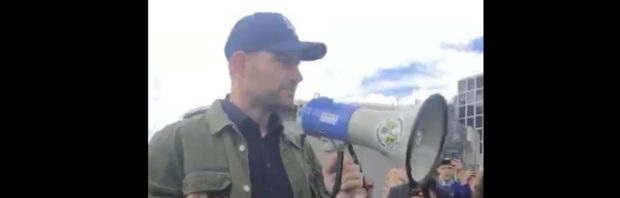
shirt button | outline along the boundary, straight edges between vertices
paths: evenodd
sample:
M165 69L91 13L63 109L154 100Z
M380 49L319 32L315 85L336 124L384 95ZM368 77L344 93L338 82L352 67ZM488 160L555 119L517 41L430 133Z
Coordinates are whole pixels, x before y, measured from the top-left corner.
M245 152L245 146L244 145L240 145L239 147L239 151L243 152L244 150Z
M250 191L250 187L248 185L244 185L243 188L243 189L245 192L249 192Z

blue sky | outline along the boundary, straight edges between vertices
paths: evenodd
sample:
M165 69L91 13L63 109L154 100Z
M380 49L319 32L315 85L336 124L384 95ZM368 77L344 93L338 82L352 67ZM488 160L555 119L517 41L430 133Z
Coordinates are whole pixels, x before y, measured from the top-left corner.
M442 73L436 69L438 61L429 62L425 63L417 61L413 61L401 66L382 69L377 70L372 76L363 78L361 84L356 88L362 90L362 95L365 94L377 93L384 96L400 98L410 96L414 91L426 88L436 90L445 88L445 86L437 86L423 87L407 81L420 77L430 77L441 78ZM441 47L444 49L467 53L482 54L483 52L483 37L479 37L464 43L442 43Z
M236 21L246 15L260 11L281 12L289 18L301 40L325 42L329 51L323 59L311 62L303 62L300 67L304 78L297 90L296 98L302 100L310 99L317 93L345 102L360 102L390 104L406 104L423 99L434 93L440 93L449 99L456 94L458 79L483 71L483 0L449 0L355 1L341 0L337 1L319 0L304 1L298 0L234 0L222 1L186 0L149 0L149 134L178 119L183 113L196 107L210 104L214 100L223 97L229 90L230 84L223 49L228 33Z

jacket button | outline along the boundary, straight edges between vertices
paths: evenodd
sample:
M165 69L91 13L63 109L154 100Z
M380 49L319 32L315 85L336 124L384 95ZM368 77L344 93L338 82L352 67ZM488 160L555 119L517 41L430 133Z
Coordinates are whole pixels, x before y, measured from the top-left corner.
M244 150L245 152L245 146L244 145L240 145L239 147L239 151L243 152Z
M249 192L250 191L250 187L248 185L244 185L243 188L243 189L245 192Z

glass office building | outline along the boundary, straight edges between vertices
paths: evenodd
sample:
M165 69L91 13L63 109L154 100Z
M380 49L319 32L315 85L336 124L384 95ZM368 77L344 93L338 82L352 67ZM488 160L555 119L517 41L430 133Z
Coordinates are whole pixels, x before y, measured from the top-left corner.
M483 98L484 94L483 89L483 74L476 74L478 75L471 76L458 81L458 92L456 104L456 115L460 123L470 126L477 130L480 134L480 144L482 149L483 142L484 129L483 124ZM480 150L481 154L483 153L483 149Z

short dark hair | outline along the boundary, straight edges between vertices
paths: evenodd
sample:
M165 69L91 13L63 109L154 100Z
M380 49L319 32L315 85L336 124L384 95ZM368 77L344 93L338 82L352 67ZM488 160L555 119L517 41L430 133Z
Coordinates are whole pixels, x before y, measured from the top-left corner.
M433 166L432 175L435 176L439 175L439 173L437 171L438 168L443 165L453 165L451 164L452 160L448 159L442 159L441 161Z

